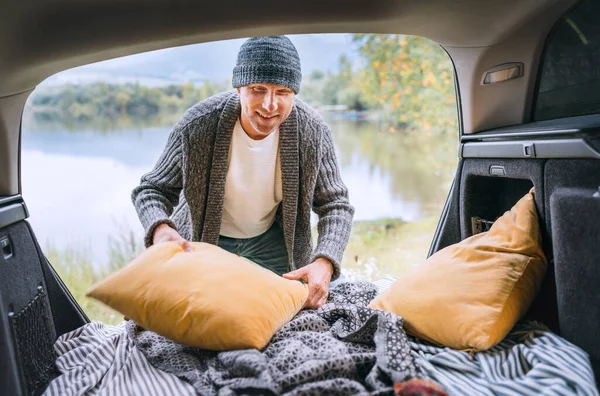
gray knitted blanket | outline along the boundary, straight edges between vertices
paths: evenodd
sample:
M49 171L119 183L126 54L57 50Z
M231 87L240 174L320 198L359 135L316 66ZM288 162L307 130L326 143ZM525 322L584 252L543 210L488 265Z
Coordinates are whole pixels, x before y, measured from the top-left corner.
M131 320L127 325L129 335L154 367L173 374L191 383L199 394L220 396L258 394L263 395L347 395L352 394L393 395L393 383L404 381L420 375L420 371L411 355L409 343L403 328L402 317L366 307L377 293L375 286L366 282L341 283L331 291L328 303L317 310L303 310L277 333L263 351L253 349L227 352L216 352L187 347L138 327Z

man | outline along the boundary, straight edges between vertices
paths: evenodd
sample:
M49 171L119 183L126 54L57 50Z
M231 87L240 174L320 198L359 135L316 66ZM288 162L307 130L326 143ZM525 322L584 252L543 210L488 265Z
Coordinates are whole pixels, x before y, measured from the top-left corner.
M341 259L349 238L354 209L349 203L347 189L340 177L329 127L311 108L296 98L301 82L300 60L295 47L286 36L250 38L240 47L231 85L238 91L222 93L201 101L186 112L170 134L165 149L153 170L142 177L140 185L133 190L132 199L140 219L146 231L145 246L166 241L179 241L185 249L189 249L189 241L201 241L218 245L231 252L247 258L289 279L303 279L309 284L309 296L305 307L317 308L326 302L330 282L339 277ZM313 252L310 222L311 209L319 216L317 245Z

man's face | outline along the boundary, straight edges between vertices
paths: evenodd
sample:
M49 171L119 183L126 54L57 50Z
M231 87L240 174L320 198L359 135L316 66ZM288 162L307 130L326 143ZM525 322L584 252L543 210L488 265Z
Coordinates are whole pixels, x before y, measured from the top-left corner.
M252 139L259 140L264 138L277 129L285 120L290 114L294 101L295 93L287 87L275 84L265 83L252 84L238 88L242 110L241 115L241 122L242 126L246 132Z

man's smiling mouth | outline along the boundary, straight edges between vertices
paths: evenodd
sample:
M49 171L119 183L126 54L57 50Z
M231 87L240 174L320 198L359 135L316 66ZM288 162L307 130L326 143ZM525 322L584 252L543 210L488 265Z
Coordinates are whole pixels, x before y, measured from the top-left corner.
M272 115L270 116L264 115L257 111L256 114L257 114L262 118L267 120L272 119L278 116L278 114Z

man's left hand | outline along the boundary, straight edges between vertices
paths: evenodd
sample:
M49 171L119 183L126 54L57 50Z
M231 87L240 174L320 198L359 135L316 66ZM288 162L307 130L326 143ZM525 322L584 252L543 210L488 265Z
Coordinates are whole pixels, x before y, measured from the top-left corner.
M304 307L307 308L316 309L325 304L327 300L329 289L329 285L333 271L333 266L331 262L324 258L317 258L314 262L306 266L282 275L284 278L292 280L304 279L308 283L309 291L309 295Z

